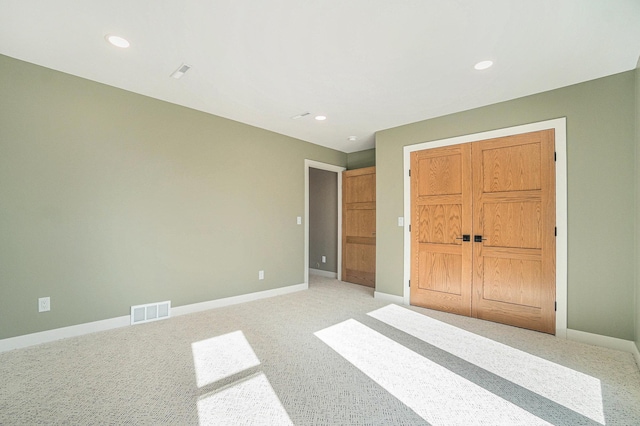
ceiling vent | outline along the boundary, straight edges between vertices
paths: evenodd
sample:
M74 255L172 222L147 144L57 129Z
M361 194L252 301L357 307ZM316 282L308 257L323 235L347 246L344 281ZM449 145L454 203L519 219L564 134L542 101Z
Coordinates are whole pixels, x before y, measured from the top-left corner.
M175 72L171 74L171 77L177 79L181 78L191 67L190 65L186 64L183 63Z

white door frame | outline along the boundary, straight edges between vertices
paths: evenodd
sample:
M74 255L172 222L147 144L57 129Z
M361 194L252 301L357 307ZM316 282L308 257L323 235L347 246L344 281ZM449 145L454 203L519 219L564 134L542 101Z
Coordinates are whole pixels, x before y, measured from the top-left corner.
M337 174L337 224L337 245L337 274L338 280L341 280L342 259L342 216L341 212L342 208L342 173L347 168L311 160L305 159L304 167L305 173L305 202L304 225L304 283L308 285L309 281L309 168L313 168L323 170L334 172Z
M409 173L410 165L410 156L412 152L426 149L453 145L549 129L555 129L555 146L557 158L556 165L556 223L557 227L556 250L556 300L557 304L556 317L556 336L566 339L567 331L567 278L568 274L567 229L567 178L566 145L566 117L495 130L477 133L405 146L403 159L404 173L404 275L403 295L404 304L409 305L410 301L409 281L411 270L411 240L409 229L411 218L411 189Z

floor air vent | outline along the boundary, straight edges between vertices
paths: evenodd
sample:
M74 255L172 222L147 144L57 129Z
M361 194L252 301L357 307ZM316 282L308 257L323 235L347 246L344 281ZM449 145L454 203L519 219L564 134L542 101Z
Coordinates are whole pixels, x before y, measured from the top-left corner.
M171 301L167 301L163 302L132 306L131 309L131 325L155 321L167 318L170 316Z

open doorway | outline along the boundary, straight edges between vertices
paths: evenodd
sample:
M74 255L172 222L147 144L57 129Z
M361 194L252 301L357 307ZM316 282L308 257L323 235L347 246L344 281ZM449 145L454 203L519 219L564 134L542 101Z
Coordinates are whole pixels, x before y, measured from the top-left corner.
M305 262L304 273L305 283L309 283L309 272L332 278L341 278L341 269L342 247L341 237L342 221L341 213L342 195L342 172L346 168L305 159Z
M337 173L310 167L309 172L309 273L330 278L337 278L337 257L338 237L337 233L338 219L337 211L338 207L337 198Z

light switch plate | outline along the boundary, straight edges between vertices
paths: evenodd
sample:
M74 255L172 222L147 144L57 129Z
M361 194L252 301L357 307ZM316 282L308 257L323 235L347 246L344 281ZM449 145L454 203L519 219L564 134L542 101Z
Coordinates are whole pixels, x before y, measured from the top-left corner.
M299 226L302 222L302 218L299 216L297 216L297 223Z

